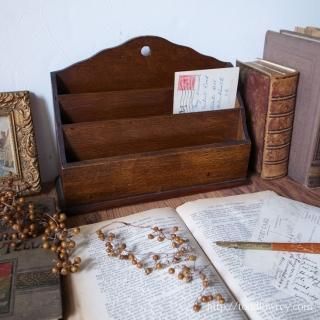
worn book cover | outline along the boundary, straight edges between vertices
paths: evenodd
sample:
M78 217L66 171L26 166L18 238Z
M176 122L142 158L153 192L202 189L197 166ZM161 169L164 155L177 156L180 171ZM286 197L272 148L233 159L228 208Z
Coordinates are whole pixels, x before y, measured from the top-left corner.
M286 65L299 71L300 75L299 84L297 91L297 96L291 146L288 170L288 175L293 179L310 187L320 187L320 101L319 97L320 81L320 66L319 62L320 48L320 40L306 35L302 35L282 30L281 33L268 31L266 35L263 58L273 62Z
M8 241L0 241L0 319L17 320L53 320L62 319L62 305L60 283L60 277L51 272L54 255L51 251L47 251L41 248L41 237L22 242L14 248L10 246ZM41 206L53 207L53 199L47 199ZM1 234L7 230L0 229Z
M298 73L296 70L264 60L256 60L251 62L245 62L237 61L237 64L240 68L240 89L244 102L248 123L248 129L250 132L252 140L252 166L256 172L260 173L262 178L267 179L273 179L282 177L287 175L288 163L295 104L298 79Z

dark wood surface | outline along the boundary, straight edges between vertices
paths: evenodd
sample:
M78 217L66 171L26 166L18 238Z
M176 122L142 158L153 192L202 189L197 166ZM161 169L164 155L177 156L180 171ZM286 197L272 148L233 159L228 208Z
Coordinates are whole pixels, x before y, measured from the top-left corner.
M63 123L74 123L105 120L158 115L172 113L173 99L173 88L152 88L150 89L143 89L101 92L74 94L65 94L58 97L63 117Z
M105 50L86 60L51 74L60 164L60 205L66 209L68 214L75 214L95 209L146 201L235 185L246 182L250 143L246 129L243 107L238 100L235 109L212 111L201 113L172 115L172 97L174 82L174 73L178 71L229 67L231 64L201 54L190 48L174 44L160 37L140 37L127 42L121 46ZM141 54L142 46L150 46L151 54L147 56Z
M177 115L167 115L148 117L98 121L64 125L63 130L64 136L73 158L71 162L93 159L103 158L121 155L166 150L167 149L207 145L217 143L223 143L245 141L245 137L242 129L242 135L238 137L239 116L240 108L214 112L210 112L189 113ZM87 136L90 132L90 138Z
M173 88L174 72L177 71L192 70L214 68L222 68L230 65L229 63L223 62L211 57L203 55L188 47L176 45L162 38L151 36L146 36L133 39L119 46L102 51L94 56L57 72L58 94L75 93L81 93L122 90L137 89L164 88ZM150 56L142 56L141 49L145 46L149 46L151 51Z
M129 156L106 158L81 166L74 166L64 171L64 194L68 199L69 210L71 214L71 206L107 200L101 207L112 206L115 199L119 200L116 205L121 205L121 202L128 203L126 198L135 202L134 197L139 196L139 201L155 199L164 193L168 196L181 195L181 191L185 193L196 192L207 186L216 189L215 184L221 187L232 183L236 183L245 178L247 169L249 150L249 144L233 144L227 145L209 146L175 149L147 154L137 154ZM90 211L90 207L84 209ZM78 213L76 209L72 213Z
M275 180L262 180L259 176L255 175L250 178L250 184L208 192L173 198L158 201L154 201L104 210L97 211L68 218L69 227L74 226L87 224L120 217L139 212L155 208L168 207L176 208L178 206L186 202L204 198L221 197L254 192L269 190L275 191L279 195L315 206L320 207L320 188L309 189L287 177Z

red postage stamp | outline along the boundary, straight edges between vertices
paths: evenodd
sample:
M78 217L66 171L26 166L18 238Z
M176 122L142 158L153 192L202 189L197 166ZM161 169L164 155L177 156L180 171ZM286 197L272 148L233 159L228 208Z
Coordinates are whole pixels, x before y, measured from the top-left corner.
M196 80L196 76L192 75L183 75L179 76L178 86L178 90L194 90Z

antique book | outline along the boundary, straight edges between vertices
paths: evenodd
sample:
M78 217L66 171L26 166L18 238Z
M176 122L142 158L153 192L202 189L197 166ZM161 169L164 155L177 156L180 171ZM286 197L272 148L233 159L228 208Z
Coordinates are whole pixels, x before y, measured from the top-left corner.
M320 101L319 97L320 81L320 66L319 62L320 48L320 39L319 39L282 30L281 33L268 31L266 35L263 58L293 68L299 71L300 76L297 94L295 113L290 152L288 170L288 175L293 179L309 187L316 187L320 186Z
M60 283L60 278L51 272L54 255L49 251L40 248L41 239L34 239L19 245L16 249L12 249L6 241L0 241L0 319L17 320L23 319L42 320L53 320L62 319L62 307Z
M41 248L41 237L39 237L17 244L15 248L10 247L10 242L4 240L0 241L0 319L15 320L20 320L24 319L29 320L55 320L63 318L61 292L60 277L52 273L53 260L55 256L52 252ZM36 208L52 213L55 206L54 199L42 196L36 196L31 199L37 199ZM0 239L7 230L2 225L0 228Z
M252 143L252 165L256 172L260 173L262 178L267 179L273 179L282 177L287 175L289 154L294 114L296 96L296 92L298 81L298 73L296 70L264 60L257 60L250 62L245 62L237 61L237 64L240 68L240 89L244 102L248 123L248 129L251 133Z
M294 32L301 34L307 35L320 38L320 28L308 26L306 27L301 27L297 26L296 28L295 26Z
M282 241L291 241L298 238L302 231L311 241L320 239L320 209L281 197L270 191L221 198L205 199L188 202L177 208L159 208L116 219L83 226L77 242L77 255L81 255L85 267L78 273L67 279L68 307L67 313L70 320L147 319L173 319L177 320L198 319L232 320L249 318L258 320L293 319L319 319L320 315L319 300L309 301L307 294L318 299L318 289L314 286L307 292L300 292L294 289L297 282L303 281L302 276L298 279L288 278L288 274L280 271L293 260L274 252L268 253L267 259L259 257L261 264L256 268L248 259L245 251L223 248L215 245L215 241L244 241L265 236L270 242L273 229L277 232L276 239L282 236ZM177 270L174 275L168 273L168 269L156 270L146 276L144 270L133 266L130 261L107 256L105 242L98 239L96 231L107 225L106 234L111 232L115 234L118 240L126 243L126 250L133 250L140 260L148 264L146 256L148 252L160 254L161 259L168 259L173 251L170 240L164 241L150 240L147 236L155 225L169 231L176 225L179 229L179 234L188 239L197 256L196 262L182 261L189 267L194 263L199 269L204 270L209 277L212 291L221 293L225 299L225 305L215 302L204 304L199 312L193 312L192 307L202 291L201 280L195 277L190 284L177 279ZM275 277L260 268L263 263L274 267ZM280 224L275 223L283 214L287 219ZM281 279L288 284L288 288L281 288ZM182 265L178 263L173 266L178 270ZM295 270L300 265L295 262ZM306 277L311 274L305 272ZM135 225L130 227L127 223Z

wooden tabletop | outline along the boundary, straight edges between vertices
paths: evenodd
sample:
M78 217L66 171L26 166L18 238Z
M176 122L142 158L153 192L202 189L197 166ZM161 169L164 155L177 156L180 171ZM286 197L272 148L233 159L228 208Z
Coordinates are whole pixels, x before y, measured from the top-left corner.
M241 186L203 193L164 200L145 203L116 208L74 216L68 218L68 224L70 227L80 225L88 224L119 217L155 208L166 207L175 208L185 202L204 198L219 197L241 194L269 190L275 191L279 195L320 207L320 188L310 189L303 186L287 177L275 180L264 180L257 176L251 176L249 184Z

